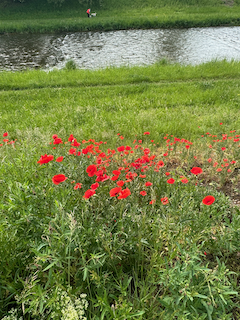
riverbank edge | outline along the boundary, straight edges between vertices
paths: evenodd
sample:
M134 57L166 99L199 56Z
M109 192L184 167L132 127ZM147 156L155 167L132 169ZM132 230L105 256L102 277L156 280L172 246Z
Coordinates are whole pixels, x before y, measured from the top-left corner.
M41 70L30 70L13 72L11 71L2 71L0 79L0 91L33 89L52 88L83 87L129 85L144 83L149 84L153 83L170 82L204 81L225 80L229 80L240 79L240 62L236 61L225 61L227 60L209 62L194 66L190 65L182 65L175 63L171 63L164 59L155 64L147 66L121 67L116 67L94 70L77 69L73 70L61 69L62 70L55 69L48 72Z
M231 13L223 12L219 14L211 13L206 16L201 14L193 14L183 13L181 19L177 13L160 16L147 16L123 17L119 16L103 17L99 17L90 19L78 18L72 17L74 18L37 19L31 20L4 20L0 21L0 34L17 33L47 33L70 32L106 31L137 29L152 29L163 28L161 29L173 28L178 29L200 27L240 26L240 7L236 7L239 9L239 16L236 11Z

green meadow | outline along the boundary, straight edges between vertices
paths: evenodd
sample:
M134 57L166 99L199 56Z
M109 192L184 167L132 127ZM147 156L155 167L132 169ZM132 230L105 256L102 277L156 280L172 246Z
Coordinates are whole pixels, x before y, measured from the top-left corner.
M95 1L89 2L85 1L69 0L64 2L60 5L50 3L46 0L26 0L20 3L16 1L5 0L0 3L0 33L23 32L41 33L52 32L66 32L98 30L115 30L137 28L181 28L198 27L225 26L234 26L239 25L240 20L239 16L240 12L239 0L208 0L173 0L169 1L163 0L150 0L146 1L136 0L129 1L123 0L116 1L108 0ZM90 7L92 12L96 12L97 16L90 19L87 18L86 10Z
M78 70L2 72L0 79L0 195L0 320L47 319L95 319L137 319L178 319L183 320L240 319L239 298L239 251L240 229L239 193L240 101L240 62L211 62L197 66L183 66L162 61L149 67L115 68L94 71Z
M94 71L84 70L55 70L47 73L43 71L12 72L2 72L0 80L1 98L1 124L2 130L11 129L12 133L22 139L26 138L26 132L38 131L44 138L56 131L68 134L70 130L81 135L84 133L84 139L89 138L95 133L99 139L111 137L118 131L125 135L127 141L140 132L147 131L152 128L151 132L153 139L160 137L167 133L184 136L196 140L202 132L207 131L211 127L213 133L220 133L218 123L224 121L225 127L232 131L239 126L239 99L240 64L236 62L212 62L197 66L183 66L176 64L169 64L164 60L159 63L149 67L115 68Z

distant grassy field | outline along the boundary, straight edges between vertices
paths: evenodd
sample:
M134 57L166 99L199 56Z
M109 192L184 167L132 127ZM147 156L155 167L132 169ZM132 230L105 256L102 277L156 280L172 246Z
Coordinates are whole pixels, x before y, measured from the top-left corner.
M229 1L214 0L206 1L189 0L181 1L150 0L148 1L134 0L130 3L125 0L117 1L106 0L101 2L101 5L93 3L91 6L92 12L97 12L97 18L88 19L86 14L87 6L80 5L77 0L73 0L67 1L60 7L48 3L47 0L39 1L27 1L20 4L16 2L10 5L3 2L0 5L0 32L43 32L78 31L101 30L112 30L136 28L175 28L204 27L226 25L239 25L240 21L240 8L238 0L233 2Z

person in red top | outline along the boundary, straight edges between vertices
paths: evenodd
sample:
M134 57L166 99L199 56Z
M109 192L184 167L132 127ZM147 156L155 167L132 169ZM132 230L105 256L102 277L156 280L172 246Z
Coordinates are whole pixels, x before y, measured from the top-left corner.
M86 11L88 16L89 17L90 17L90 13L91 9L90 8Z

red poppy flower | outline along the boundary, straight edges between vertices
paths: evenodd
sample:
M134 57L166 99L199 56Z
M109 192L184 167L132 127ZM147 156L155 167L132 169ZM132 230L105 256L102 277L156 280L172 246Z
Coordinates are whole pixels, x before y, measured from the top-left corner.
M114 176L110 179L113 181L114 181L118 180L119 176L117 175Z
M8 136L8 132L4 132L6 133L3 133L3 137L7 137Z
M125 147L123 146L121 146L116 149L120 152L121 152L125 150Z
M89 177L93 177L97 172L97 166L93 164L91 165L89 165L86 170L86 172L87 172Z
M118 199L122 199L127 198L130 194L131 196L131 190L130 192L129 188L127 188L121 191L119 196Z
M121 173L121 171L119 170L114 170L111 172L115 175L120 175Z
M71 143L71 146L79 147L81 144L82 143L77 142L76 138L75 140L74 138L73 143Z
M82 153L85 154L86 154L90 151L86 148L84 148L83 150L82 148Z
M99 183L97 182L91 185L91 189L95 190L99 187Z
M126 175L126 179L134 180L135 177L137 177L137 173L128 172Z
M186 178L185 178L181 180L182 183L187 184L188 183L188 179Z
M64 158L65 157L61 156L57 158L56 161L57 162L62 162Z
M196 175L201 174L203 172L201 168L199 167L194 167L191 169L191 173L192 173Z
M53 183L57 185L62 182L66 180L68 178L63 174L57 174L59 175L55 175L52 179Z
M57 138L59 137L55 138L53 144L62 144L63 143L61 138Z
M76 153L77 149L73 148L72 147L69 151L69 154L76 155Z
M170 175L170 172L166 172L165 175L168 176Z
M185 148L188 149L191 147L188 145L186 145Z
M167 183L172 184L174 184L175 180L172 178L171 178L167 180Z
M210 205L214 203L215 199L213 196L209 195L205 197L202 201L203 204L206 205Z
M224 147L221 148L223 151L227 149Z
M74 190L81 189L82 188L82 184L80 183L76 183L75 187L74 185Z
M85 193L83 197L83 198L87 199L91 197L96 193L95 190L91 189L88 189Z
M145 183L145 186L151 186L152 184L152 183L148 181L148 182Z
M157 164L158 167L163 167L164 166L164 162L160 160Z
M115 197L116 196L121 192L122 188L120 187L114 187L116 188L112 188L109 193L110 195L110 197Z
M140 193L142 196L146 196L147 194L147 192L145 191L140 191Z
M123 180L119 180L117 183L118 186L121 187L124 185L124 181Z
M105 174L102 174L98 175L95 181L98 182L103 182L111 178L109 177L111 176L109 176Z
M150 132L144 132L144 135L150 135Z
M168 198L169 197L163 197L165 198L161 198L161 201L163 205L165 205L169 203Z
M153 204L157 201L154 199L150 201L149 204Z
M69 142L72 142L74 139L74 137L71 133L68 139Z
M53 155L49 155L45 154L46 155L41 155L41 156L38 162L36 163L39 163L41 165L49 162L53 160L54 158L54 156Z

